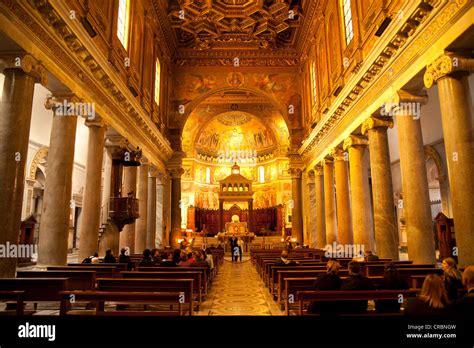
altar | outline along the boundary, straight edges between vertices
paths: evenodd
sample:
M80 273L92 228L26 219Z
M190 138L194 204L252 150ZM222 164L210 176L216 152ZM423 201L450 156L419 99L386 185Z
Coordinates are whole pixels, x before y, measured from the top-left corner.
M231 235L235 234L237 236L242 236L248 233L248 229L247 222L240 222L239 220L239 216L233 214L232 218L232 222L227 222L225 225L225 231L226 235Z

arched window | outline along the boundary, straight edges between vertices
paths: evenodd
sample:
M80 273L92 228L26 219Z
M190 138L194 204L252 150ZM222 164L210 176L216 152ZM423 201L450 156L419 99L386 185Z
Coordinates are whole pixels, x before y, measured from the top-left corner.
M117 25L117 35L125 50L128 50L129 29L130 15L130 0L119 0L118 14Z
M265 181L265 170L263 166L260 166L258 169L258 173L259 183L264 183Z
M315 105L317 101L317 85L316 74L317 66L316 59L314 59L311 64L311 71L310 75L311 81L311 88L312 104Z
M206 183L209 184L211 183L211 170L208 166L206 169Z
M161 74L161 70L160 61L157 57L156 59L155 70L155 80L154 99L156 104L159 105L160 105L160 92Z
M354 35L353 30L352 16L351 5L351 0L342 0L343 17L344 21L345 37L346 41L346 45L349 45L352 40Z

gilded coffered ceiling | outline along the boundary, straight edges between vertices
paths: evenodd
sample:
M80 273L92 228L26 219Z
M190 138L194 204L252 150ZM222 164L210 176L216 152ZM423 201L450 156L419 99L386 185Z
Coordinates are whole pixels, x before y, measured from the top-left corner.
M287 59L283 65L296 65L301 47L307 39L311 21L315 18L316 6L319 1L301 0L176 0L162 1L154 0L155 9L166 37L170 39L168 43L174 52L175 63L184 65L179 59L191 59L222 58L221 65L228 65L224 59L228 57L230 53L238 51L242 58L283 57ZM275 63L270 61L265 65L272 65ZM248 65L255 65L250 60ZM197 65L207 65L202 63Z

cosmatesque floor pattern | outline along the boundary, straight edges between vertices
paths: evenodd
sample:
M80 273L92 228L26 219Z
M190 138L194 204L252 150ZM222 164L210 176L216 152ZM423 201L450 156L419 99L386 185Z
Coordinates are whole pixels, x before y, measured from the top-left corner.
M255 268L248 257L244 257L242 262L231 262L230 258L226 258L216 277L213 282L212 287L206 299L202 304L201 308L197 315L223 316L258 316L283 315L283 313L272 299L268 290L259 276Z

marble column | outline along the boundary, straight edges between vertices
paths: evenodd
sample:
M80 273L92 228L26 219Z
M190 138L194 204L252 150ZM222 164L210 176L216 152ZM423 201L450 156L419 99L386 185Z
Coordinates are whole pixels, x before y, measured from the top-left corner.
M302 170L298 168L290 168L290 173L292 181L292 199L293 203L292 214L292 238L296 238L296 241L302 245L303 243L303 226L302 203Z
M365 250L374 250L374 232L372 210L369 181L369 157L367 147L368 143L367 139L359 136L352 135L344 141L344 150L348 151L349 155L350 185L351 190L352 220L353 235L355 244L363 245Z
M425 85L428 89L436 82L438 87L445 145L451 194L454 225L458 254L459 265L464 267L474 264L474 182L472 178L474 171L474 133L472 117L472 103L468 81L469 72L474 72L474 59L451 54L446 54L437 59L434 63L428 66L424 77Z
M324 171L322 165L316 165L314 170L315 174L315 190L316 212L315 220L316 228L316 248L323 249L326 245L326 234L325 211L324 183Z
M19 236L25 179L25 168L27 157L32 107L35 84L41 76L42 83L47 84L46 72L32 56L21 56L21 66L16 66L14 56L7 63L7 58L2 56L0 60L0 68L4 75L3 93L0 105L0 222L0 244L4 245L8 243L17 245ZM0 258L0 278L15 277L17 258Z
M163 173L159 173L156 179L156 232L154 244L156 248L163 248L166 244L166 236L164 236L165 230L164 226L165 224L164 210L165 182L167 179Z
M91 255L98 250L98 240L100 223L101 205L101 195L97 193L101 192L102 167L105 138L105 126L101 120L97 119L91 121L86 121L86 126L88 126L89 132L86 168L86 176L85 187L83 197L83 202L81 220L79 232L80 244L79 242L78 260L82 260Z
M429 192L422 132L419 116L412 112L426 102L428 98L413 95L400 89L396 94L394 102L399 108L396 112L396 120L398 131L403 197L403 206L405 214L408 252L409 258L415 263L426 264L435 263L435 249Z
M148 177L150 165L143 163L138 170L138 181L137 186L139 205L139 213L140 217L135 222L136 226L135 237L135 253L142 253L146 249L148 216Z
M352 220L351 213L350 195L349 186L348 157L347 153L340 149L334 149L333 151L334 165L336 192L337 220L338 232L338 242L342 244L353 244Z
M166 246L171 246L170 241L171 217L171 179L170 175L166 174L163 178L162 182L163 182L163 225L162 243Z
M334 163L332 157L328 157L323 161L324 171L324 192L325 214L326 236L326 243L331 245L338 240L337 235L337 228L336 205L335 197L334 174Z
M182 229L181 228L181 177L184 171L181 167L177 168L170 169L171 181L171 225L169 241L170 245L173 249L179 248L178 240L181 236Z
M123 187L122 196L127 197L128 193L133 192L132 196L136 197L137 189L137 178L138 168L135 166L129 166L123 168ZM136 222L133 223L125 225L123 229L120 233L120 249L128 246L131 253L141 253L144 251L135 249L135 242ZM138 214L141 214L140 210Z
M156 197L157 191L157 179L156 177L157 173L156 168L152 167L150 169L150 174L148 178L148 194L147 217L146 242L145 247L150 249L155 248L156 228L156 224L157 214L156 209L157 201Z
M399 260L398 243L398 231L396 214L394 204L394 198L390 157L387 129L393 127L393 121L391 117L371 117L362 124L362 133L368 135L370 159L374 221L375 242L377 255L382 258L390 258L394 260Z
M308 195L309 207L307 216L308 220L307 227L309 238L307 244L312 248L316 247L317 243L317 226L314 222L315 217L317 217L318 213L317 209L315 180L316 176L314 170L309 170L307 174L308 176L308 180L307 184L308 188Z
M67 254L71 209L72 179L77 121L77 116L66 116L58 115L58 109L55 109L52 126L50 140L50 145L46 168L46 178L42 219L40 227L38 251L38 264L43 265L66 265L67 261ZM64 100L71 102L71 96L55 96L56 102L63 104Z

